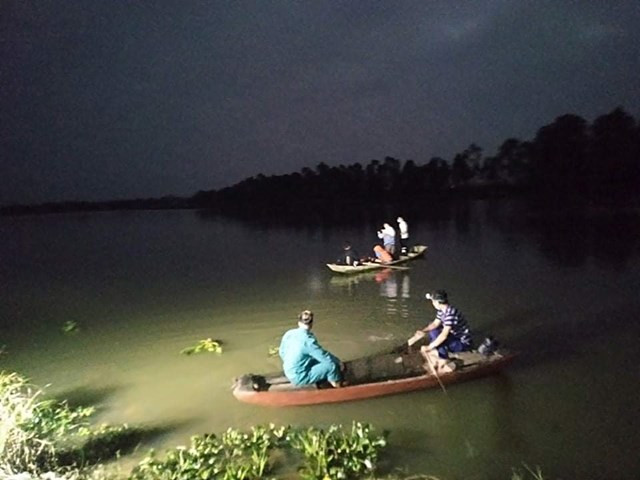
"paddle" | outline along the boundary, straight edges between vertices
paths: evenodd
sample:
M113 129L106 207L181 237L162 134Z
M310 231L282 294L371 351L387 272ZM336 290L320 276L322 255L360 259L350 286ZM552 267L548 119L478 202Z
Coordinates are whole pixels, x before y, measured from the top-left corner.
M425 359L432 373L436 378L441 388L446 395L447 393L446 389L444 386L437 372L436 366L433 364L433 360L428 352L422 355ZM409 347L413 345L426 336L427 336L427 333L422 331L417 331L411 338L406 341Z
M439 376L437 372L437 370L428 352L423 356L425 357L430 368L433 374L436 378L442 390L445 394L446 396L447 392L446 389Z
M408 270L411 268L404 266L399 266L388 264L373 262L364 262L363 265L370 266L374 266L374 265L381 268L388 268L400 270Z

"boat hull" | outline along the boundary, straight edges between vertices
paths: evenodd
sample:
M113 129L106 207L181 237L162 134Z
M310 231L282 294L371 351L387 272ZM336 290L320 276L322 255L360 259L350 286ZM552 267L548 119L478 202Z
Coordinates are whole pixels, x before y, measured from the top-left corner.
M411 248L413 249L406 255L402 256L398 259L388 263L387 264L375 262L368 262L356 266L331 263L327 264L327 267L335 273L348 274L352 274L387 268L393 268L393 266L404 263L423 256L427 249L427 246L421 245L417 245Z

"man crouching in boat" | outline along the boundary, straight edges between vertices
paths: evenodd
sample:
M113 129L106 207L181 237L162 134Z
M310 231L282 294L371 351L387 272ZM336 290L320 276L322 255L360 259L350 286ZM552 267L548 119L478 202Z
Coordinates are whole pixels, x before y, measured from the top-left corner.
M429 343L421 347L420 351L426 362L425 367L435 373L439 372L446 373L455 369L455 364L447 361L450 353L464 352L472 350L472 339L467 323L461 312L449 304L447 293L443 290L437 290L424 296L431 301L433 306L436 310L436 318L424 328L416 331L416 334L407 342L411 345L424 336L429 335Z
M327 351L320 346L315 336L311 331L313 324L313 312L306 310L298 315L298 327L287 331L283 336L279 349L279 353L283 363L283 369L287 378L295 385L307 385L327 381L335 388L342 386L342 364L338 358Z

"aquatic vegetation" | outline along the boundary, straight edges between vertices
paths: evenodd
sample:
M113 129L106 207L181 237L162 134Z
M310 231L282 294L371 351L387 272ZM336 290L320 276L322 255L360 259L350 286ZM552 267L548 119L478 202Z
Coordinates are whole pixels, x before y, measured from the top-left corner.
M79 326L77 322L71 320L67 320L63 325L61 329L63 333L68 334L77 333L79 330Z
M189 355L205 352L222 353L222 342L219 340L214 340L210 338L205 339L201 340L195 345L190 347L185 348L179 353Z
M1 372L0 377L0 472L34 472L54 466L56 462L56 447L76 435L83 435L89 431L86 418L93 413L93 408L72 408L65 402L42 399L43 391L30 385L25 378L16 373Z
M249 433L240 432L229 428L220 438L214 434L193 436L189 447L178 447L168 452L165 459L159 461L154 450L132 471L130 480L153 480L157 479L188 480L196 478L204 480L218 478L243 480L248 479L261 478L271 470L270 452L281 444L284 432L271 425L267 427L253 427Z
M297 469L303 479L337 479L357 478L374 471L377 463L379 449L386 445L386 435L374 436L369 425L354 422L350 431L334 424L326 430L317 428L297 429L290 426L275 427L274 425L253 427L248 433L230 429L219 437L214 434L192 437L190 447L179 447L169 452L164 460L159 460L154 450L133 470L131 480L180 480L220 478L240 480L245 479L264 478L272 473L275 466L274 451L297 451L304 463Z
M540 467L536 466L534 470L526 464L522 464L525 470L525 474L518 470L513 469L511 480L525 480L528 478L535 480L544 480L544 478ZM530 473L530 477L526 474L526 473Z
M292 431L289 437L292 445L301 451L305 459L305 464L298 470L303 479L322 479L326 478L337 479L356 478L374 471L378 461L379 450L386 445L387 431L380 435L374 435L370 425L354 421L350 431L345 431L341 426L333 425L326 430L313 427L304 430Z
M271 357L275 356L279 354L279 348L278 346L270 345L268 348L268 356Z
M66 401L60 401L44 398L44 391L29 384L26 378L16 373L0 372L0 478L5 478L11 475L37 479L46 477L50 479L67 478L87 478L92 475L91 467L101 461L112 459L121 451L131 451L139 442L138 430L126 426L114 427L103 425L97 428L92 428L88 419L94 412L94 407L70 407Z

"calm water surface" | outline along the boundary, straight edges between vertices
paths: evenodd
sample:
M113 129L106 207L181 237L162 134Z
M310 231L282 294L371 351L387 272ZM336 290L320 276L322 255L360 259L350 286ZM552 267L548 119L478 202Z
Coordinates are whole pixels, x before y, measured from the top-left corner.
M445 479L509 479L512 467L540 465L549 478L638 479L640 470L637 416L640 396L638 338L640 268L637 220L597 215L587 220L534 218L526 222L511 205L479 202L432 220L409 219L413 242L430 245L425 259L411 263L411 271L387 271L352 277L335 276L323 265L334 258L346 238L363 252L375 242L375 226L268 228L203 215L193 211L121 212L0 218L0 346L5 345L0 367L22 373L54 394L97 403L99 421L162 427L166 433L151 440L146 447L165 448L187 443L191 435L265 423L309 425L363 421L391 431L389 456L409 473L429 473ZM281 366L268 352L303 308L316 312L316 332L322 344L344 359L379 351L402 340L433 318L433 310L423 294L434 287L448 289L452 303L462 310L479 336L490 333L522 352L518 362L501 375L433 390L338 405L282 409L259 408L237 402L229 391L234 377L244 373L273 371ZM180 350L208 337L224 340L224 354L179 355ZM60 329L67 320L77 322L80 332L65 336Z

